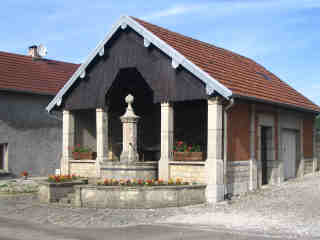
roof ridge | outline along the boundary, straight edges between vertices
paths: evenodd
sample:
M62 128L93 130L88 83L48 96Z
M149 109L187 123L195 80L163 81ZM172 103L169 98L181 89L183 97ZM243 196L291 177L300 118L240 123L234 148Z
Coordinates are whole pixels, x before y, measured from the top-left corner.
M27 59L31 59L33 57L23 54L19 53L15 53L3 51L0 50L0 55L3 54L12 55L18 57L23 57ZM80 65L79 63L75 63L71 62L58 60L46 58L41 58L41 60L54 62L68 64L76 65Z

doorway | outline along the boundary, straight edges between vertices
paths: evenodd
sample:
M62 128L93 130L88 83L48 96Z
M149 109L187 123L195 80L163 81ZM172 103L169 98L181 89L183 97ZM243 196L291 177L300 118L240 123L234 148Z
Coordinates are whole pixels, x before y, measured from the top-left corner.
M7 153L6 155L7 144L0 144L0 170L5 170L5 169L6 163L5 165L6 159L6 157Z
M262 180L261 184L263 185L268 184L268 161L272 160L272 127L261 126L261 164Z
M296 168L297 146L296 142L297 136L297 132L293 130L284 129L282 135L282 152L283 156L284 174L284 179L294 178L296 175Z

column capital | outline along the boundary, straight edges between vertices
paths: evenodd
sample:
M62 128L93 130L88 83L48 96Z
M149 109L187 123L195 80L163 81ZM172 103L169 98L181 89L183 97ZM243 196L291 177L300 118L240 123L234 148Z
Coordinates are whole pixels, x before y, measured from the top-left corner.
M168 101L162 101L161 103L161 107L168 107L172 106L172 103Z
M208 100L208 105L214 105L214 104L218 105L222 105L223 98L219 96L211 96L213 97L209 97Z
M71 113L69 110L65 110L64 108L63 113L64 115L68 114L72 114Z

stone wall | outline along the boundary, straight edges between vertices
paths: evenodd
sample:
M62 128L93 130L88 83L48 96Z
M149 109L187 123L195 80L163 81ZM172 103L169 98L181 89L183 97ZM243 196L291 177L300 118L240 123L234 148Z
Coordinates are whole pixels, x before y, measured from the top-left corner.
M73 186L77 185L81 185L85 183L81 181L66 182L60 183L53 183L43 181L39 183L39 187L38 196L40 202L44 203L48 203L57 202L62 198L66 197L69 194L74 192L74 190Z
M280 162L275 160L271 161L268 161L267 164L267 176L268 184L272 184L274 185L279 184L280 172L279 166Z
M228 163L227 172L227 185L226 183L227 191L228 193L237 194L239 194L244 193L249 191L249 183L250 169L250 165L249 161L234 161Z
M96 175L96 171L95 160L71 160L69 161L70 167L70 173L78 175L82 177L95 177Z
M9 92L0 92L0 144L8 144L8 163L7 170L15 175L19 175L22 171L26 170L33 176L42 176L55 173L55 169L60 168L60 161L62 154L62 117L55 112L50 116L45 109L52 97L34 94L28 94Z
M313 173L313 158L307 158L309 159L304 159L304 174L308 174Z
M206 183L206 177L205 168L204 166L205 162L197 163L175 163L171 162L170 165L170 177L173 179L180 178L184 181L190 182L205 183Z
M206 185L166 186L134 187L104 186L97 186L89 185L87 186L75 186L75 206L80 207L107 208L123 208L127 209L138 208L151 208L174 207L186 206L188 205L206 203L205 192Z
M101 177L103 178L107 178L112 179L110 178L121 179L157 179L158 173L158 166L157 162L137 162L133 164L133 163L127 164L129 163L123 163L116 161L111 161L107 162L104 162L101 166Z

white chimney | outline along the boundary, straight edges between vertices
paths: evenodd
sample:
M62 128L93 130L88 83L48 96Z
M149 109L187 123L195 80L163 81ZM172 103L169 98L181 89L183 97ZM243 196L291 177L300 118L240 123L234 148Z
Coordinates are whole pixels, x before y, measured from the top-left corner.
M28 56L31 56L33 58L41 58L41 57L38 53L38 46L34 45L33 45L29 47L28 50Z

